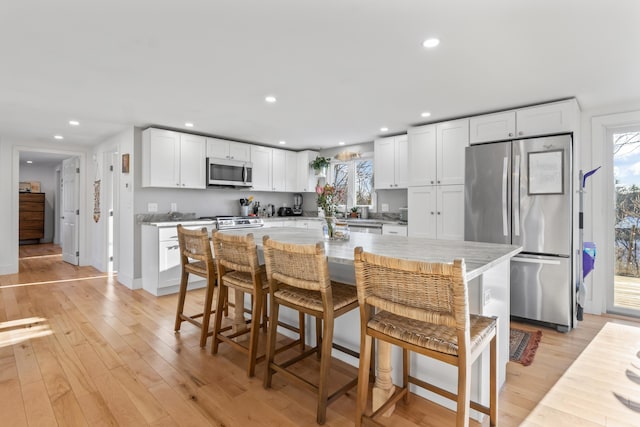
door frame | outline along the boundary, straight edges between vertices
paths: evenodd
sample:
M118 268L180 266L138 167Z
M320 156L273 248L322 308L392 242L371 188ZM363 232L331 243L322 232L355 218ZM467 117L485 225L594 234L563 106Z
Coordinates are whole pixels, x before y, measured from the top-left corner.
M614 306L615 290L615 279L607 286L606 303L606 311L610 313L638 317L640 316L640 310L618 307ZM629 126L619 126L607 128L607 142L611 145L613 141L613 136L614 132L631 132L640 131L640 121L637 124ZM610 235L611 240L615 240L614 228L611 228ZM613 170L614 162L612 154L612 172ZM613 265L613 270L615 273L615 265ZM615 215L614 217L614 227L615 225Z
M18 253L19 205L18 195L19 181L19 170L20 166L19 161L21 152L35 152L44 153L61 154L79 158L80 173L78 177L79 181L78 206L79 204L80 214L78 218L78 239L79 265L88 265L90 260L87 243L87 217L88 211L86 183L87 170L86 152L70 150L38 147L22 145L14 145L12 149L13 162L12 177L12 186L15 190L12 195L13 212L14 212L12 229L15 231L9 240L10 245L15 248L15 257L14 261L16 266L18 265L19 251Z
M629 112L592 117L591 124L591 166L587 170L601 165L595 163L600 160L602 164L602 175L589 181L589 186L585 189L587 202L584 206L589 206L590 218L585 218L585 225L592 224L593 239L597 246L597 252L595 268L585 281L587 288L585 311L594 314L600 314L608 310L609 290L613 290L614 267L614 241L615 211L612 205L614 199L613 154L611 142L608 138L609 131L619 128L624 128L640 124L640 111ZM594 288L594 283L599 285Z

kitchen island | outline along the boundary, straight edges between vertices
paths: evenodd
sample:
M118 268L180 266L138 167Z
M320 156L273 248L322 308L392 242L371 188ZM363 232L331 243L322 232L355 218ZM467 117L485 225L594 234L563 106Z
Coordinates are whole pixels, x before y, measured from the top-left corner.
M470 311L472 313L498 317L498 372L499 386L503 386L506 376L506 364L509 358L510 258L520 252L521 247L510 245L460 241L436 240L423 238L352 233L350 240L324 240L332 280L355 284L355 274L353 264L353 249L359 245L366 251L386 256L433 262L451 262L455 259L465 259ZM378 368L373 400L376 406L392 389L392 383L401 384L401 370L391 372L391 366L401 366L401 351L395 347L391 350L385 345L378 348ZM411 359L413 376L427 378L437 386L456 392L457 368L413 353ZM324 239L320 231L291 228L275 228L229 230L224 233L241 234L253 233L260 250L263 236L267 235L276 240L297 244L313 244ZM359 310L354 310L336 320L333 342L358 351L360 342ZM486 351L473 366L472 379L472 399L488 405L489 355ZM412 391L454 410L455 403L419 388ZM357 366L357 360L336 351L335 356ZM310 342L314 342L314 329L309 326L307 333ZM298 318L291 312L289 322ZM472 411L472 415L477 418L478 414Z

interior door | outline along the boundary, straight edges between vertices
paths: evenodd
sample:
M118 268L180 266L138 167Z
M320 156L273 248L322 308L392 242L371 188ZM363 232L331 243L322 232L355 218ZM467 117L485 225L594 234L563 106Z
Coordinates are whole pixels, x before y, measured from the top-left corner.
M78 221L79 209L78 205L79 195L79 159L75 157L63 161L61 190L62 210L62 257L64 261L74 265L79 265L78 240Z

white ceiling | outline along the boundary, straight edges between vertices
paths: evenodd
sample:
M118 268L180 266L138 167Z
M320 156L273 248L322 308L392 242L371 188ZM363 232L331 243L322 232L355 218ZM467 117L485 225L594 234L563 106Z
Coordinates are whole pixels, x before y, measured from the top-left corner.
M404 131L412 125L575 96L583 110L640 101L640 1L636 0L448 0L217 0L109 0L4 1L0 2L0 137L49 142L55 148L54 134L63 134L65 143L92 145L126 127L156 125L185 130L186 120L196 124L190 131L269 145L285 139L287 148L328 148L343 140L348 144L370 141L383 134L378 129L387 125L390 134ZM439 47L426 51L420 43L431 35L442 39ZM279 98L276 104L266 104L264 97L271 94ZM433 112L429 120L419 117L422 111ZM80 120L81 126L69 127L69 119Z

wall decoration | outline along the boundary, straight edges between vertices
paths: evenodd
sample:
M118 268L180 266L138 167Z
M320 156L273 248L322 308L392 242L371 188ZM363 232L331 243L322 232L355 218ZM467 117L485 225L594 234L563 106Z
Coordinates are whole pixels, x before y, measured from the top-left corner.
M130 156L128 153L122 155L122 173L129 173L130 167L130 162L129 164Z
M101 180L96 180L94 183L94 207L93 218L96 223L98 223L100 218L101 213L100 210L100 194Z
M533 152L528 153L528 195L559 194L563 194L564 190L563 185L563 150L549 150L551 151Z

